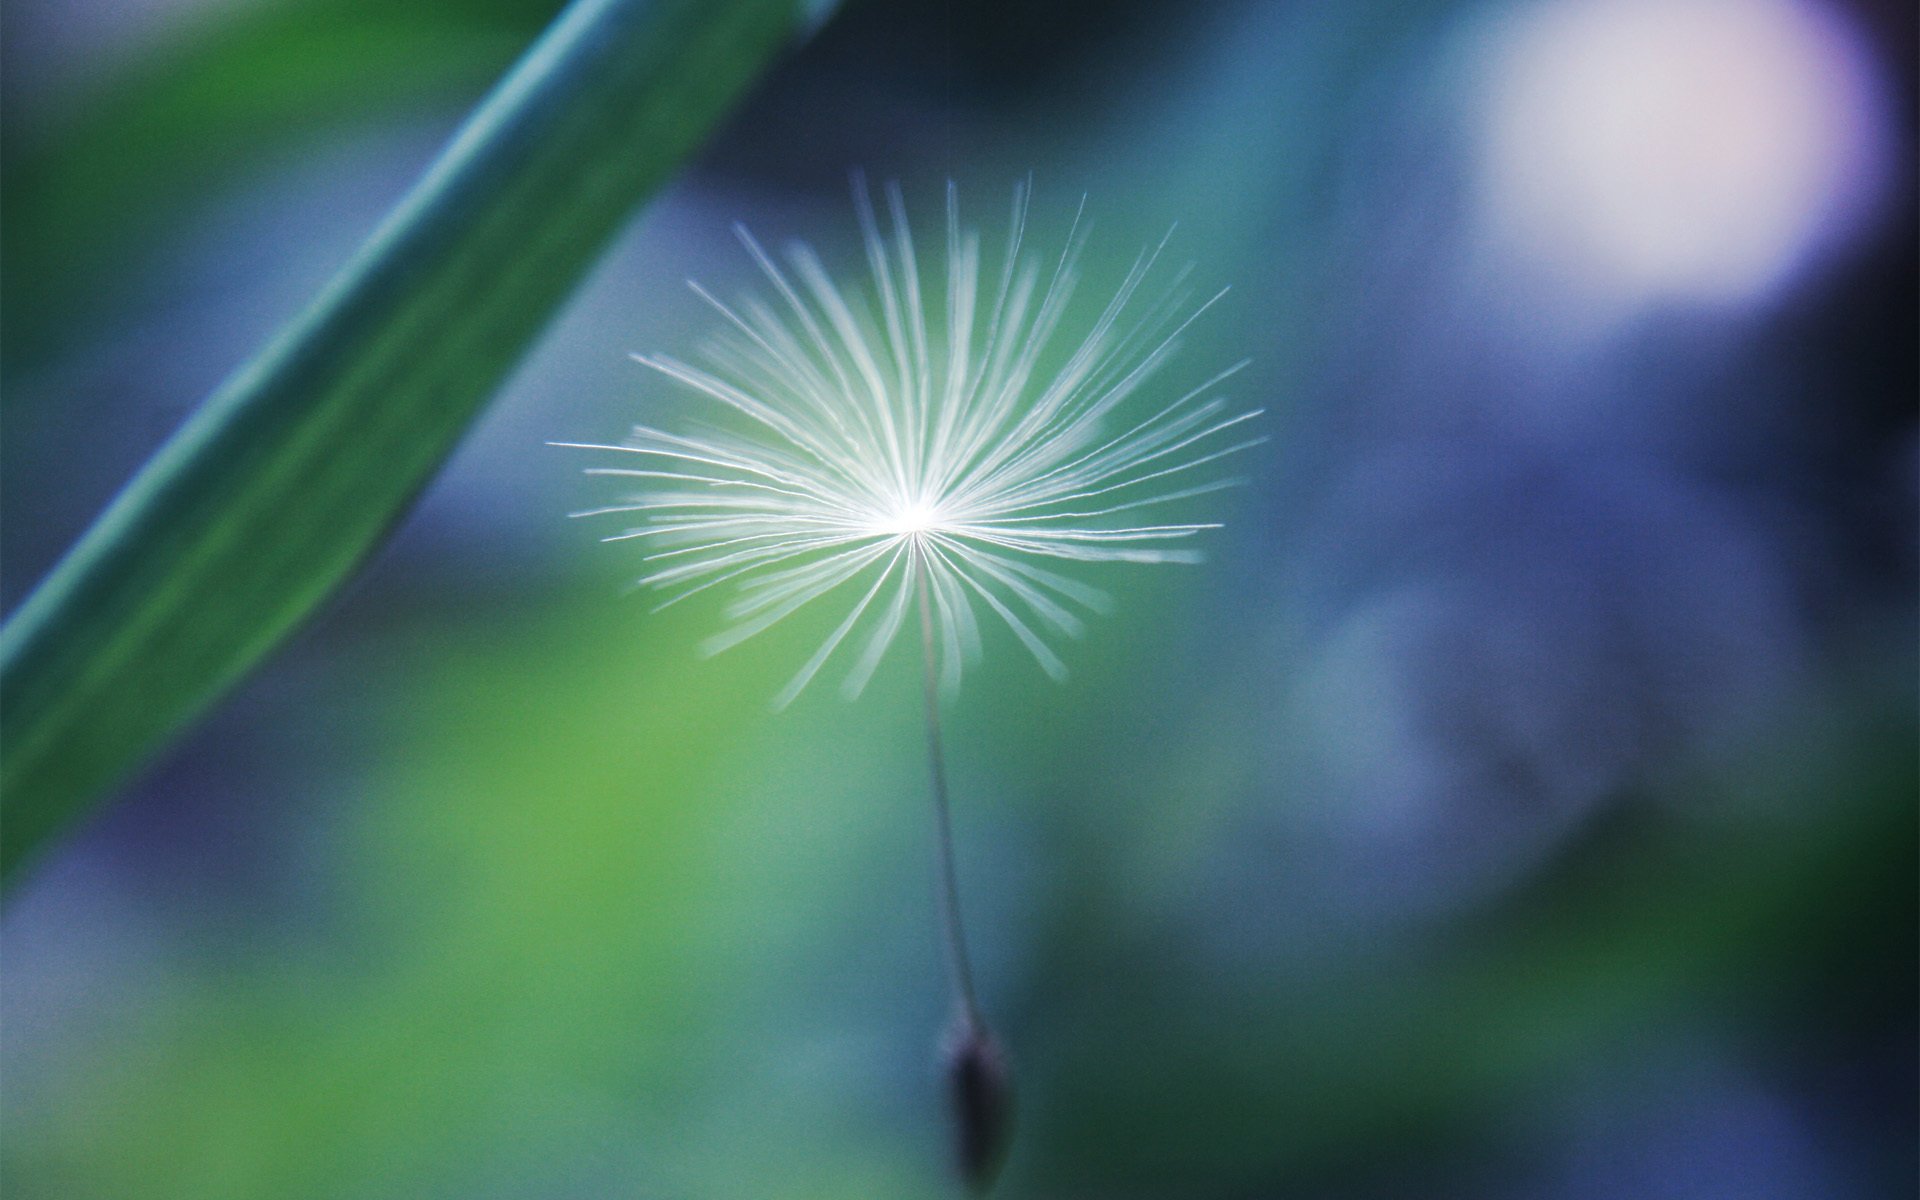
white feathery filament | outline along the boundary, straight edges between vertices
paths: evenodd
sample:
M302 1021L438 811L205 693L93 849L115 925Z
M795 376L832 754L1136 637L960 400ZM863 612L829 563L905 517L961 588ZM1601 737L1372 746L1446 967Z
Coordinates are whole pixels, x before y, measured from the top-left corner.
M924 587L939 654L939 685L950 692L980 650L982 615L1006 625L1051 676L1067 672L1048 638L1081 634L1080 613L1105 611L1108 597L1048 564L1198 562L1192 539L1218 523L1155 517L1156 510L1240 483L1206 469L1265 440L1245 432L1260 410L1234 410L1216 388L1246 364L1237 364L1141 414L1128 411L1173 357L1187 328L1224 293L1194 304L1183 269L1150 301L1141 297L1166 243L1142 252L1091 325L1075 332L1067 320L1086 237L1079 213L1060 254L1043 259L1025 245L1029 187L1015 187L1007 243L988 272L977 233L961 227L954 187L947 188L943 279L924 278L898 186L888 187L885 230L864 183L855 185L869 278L863 287L837 285L808 245L793 243L780 264L742 226L735 229L772 289L729 306L693 283L723 323L699 366L660 354L636 359L710 401L724 423L684 433L640 426L624 445L564 444L624 456L588 471L632 483L629 495L576 516L627 516L630 525L605 539L640 541L649 567L639 582L668 593L661 607L726 583L735 585L726 629L703 644L712 653L746 640L831 593L853 598L846 616L777 697L788 704L844 645L852 659L844 690L857 696L904 625L917 588Z

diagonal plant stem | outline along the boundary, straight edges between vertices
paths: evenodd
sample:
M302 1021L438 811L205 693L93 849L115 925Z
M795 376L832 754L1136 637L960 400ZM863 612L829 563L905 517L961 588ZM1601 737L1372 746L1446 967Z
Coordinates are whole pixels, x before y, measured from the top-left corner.
M921 631L924 706L934 818L937 865L936 889L952 988L967 1032L978 1033L986 1030L977 1003L961 911L941 729L933 625L927 576L918 539L913 542L914 583L917 594Z
M342 274L204 404L144 467L0 631L0 882L11 883L21 862L190 724L331 595L388 533L635 206L665 183L775 54L831 6L794 0L575 0L498 85Z

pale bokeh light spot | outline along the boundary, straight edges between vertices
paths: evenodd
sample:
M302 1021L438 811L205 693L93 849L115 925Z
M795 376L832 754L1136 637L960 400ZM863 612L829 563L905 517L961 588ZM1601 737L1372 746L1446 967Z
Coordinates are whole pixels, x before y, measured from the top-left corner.
M1792 0L1552 0L1514 15L1485 46L1484 205L1496 244L1598 306L1629 307L1660 300L1730 303L1761 297L1818 249L1846 232L1875 188L1885 150L1872 67L1856 38L1829 13Z

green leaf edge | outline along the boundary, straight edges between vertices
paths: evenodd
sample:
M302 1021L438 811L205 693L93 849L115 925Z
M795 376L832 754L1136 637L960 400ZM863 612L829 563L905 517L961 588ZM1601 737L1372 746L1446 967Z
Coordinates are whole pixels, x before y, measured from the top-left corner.
M0 883L10 887L33 852L189 725L332 594L384 538L636 205L657 190L778 52L821 15L786 0L575 0L507 74L344 270L164 444L0 630Z

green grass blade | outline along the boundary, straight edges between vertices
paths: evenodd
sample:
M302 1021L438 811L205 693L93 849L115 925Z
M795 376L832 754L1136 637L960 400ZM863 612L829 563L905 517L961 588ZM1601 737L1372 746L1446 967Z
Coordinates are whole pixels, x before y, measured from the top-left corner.
M0 145L0 257L7 267L0 275L0 361L9 377L32 371L85 337L93 316L127 303L127 263L174 229L184 214L277 155L288 156L318 137L380 120L398 111L437 112L469 100L502 72L563 5L553 0L260 0L250 4L214 6L131 60L95 67L23 112L8 112Z
M128 485L0 633L0 878L11 879L18 865L92 799L117 784L232 685L336 588L393 525L635 204L657 189L807 17L795 0L576 0L505 78L347 268L307 310L225 383Z

